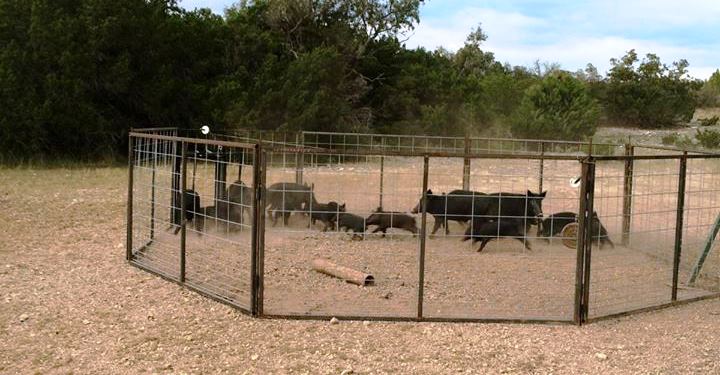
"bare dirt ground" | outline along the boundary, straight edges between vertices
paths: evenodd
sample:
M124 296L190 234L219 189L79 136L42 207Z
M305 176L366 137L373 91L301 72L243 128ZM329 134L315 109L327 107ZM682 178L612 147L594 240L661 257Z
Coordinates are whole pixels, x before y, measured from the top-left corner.
M533 325L344 322L334 325L327 322L258 320L128 265L124 260L126 177L124 169L70 170L1 170L0 175L0 221L4 226L0 238L0 373L319 373L336 374L349 370L355 373L600 373L615 374L638 373L720 373L720 299L578 327Z

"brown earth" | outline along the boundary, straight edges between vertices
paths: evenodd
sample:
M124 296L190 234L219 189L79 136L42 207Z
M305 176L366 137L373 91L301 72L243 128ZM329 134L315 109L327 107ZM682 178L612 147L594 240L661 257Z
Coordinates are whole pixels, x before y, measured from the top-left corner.
M714 300L579 327L567 326L480 324L317 322L253 319L237 311L128 265L124 260L126 173L123 169L63 170L1 169L0 174L0 220L6 227L0 234L0 307L0 373L339 373L349 369L357 373L720 373L720 337L720 301ZM290 312L295 304L288 305L287 294L299 300L317 290L353 290L336 296L356 297L347 306L357 306L358 296L376 305L404 299L410 313L415 301L412 283L400 284L417 276L404 269L394 269L401 279L382 271L382 257L416 268L415 240L398 234L392 239L370 238L360 242L307 230L295 220L296 234L282 228L269 231L267 308ZM480 254L449 239L428 240L428 311L433 312L433 304L449 314L452 303L474 302L468 311L477 312L478 300L486 306L509 300L499 298L518 290L517 285L548 291L547 282L527 285L518 272L502 274L506 282L486 281L493 269L512 261L535 265L526 274L554 279L536 264L561 259L570 264L575 260L558 246L536 245L532 252L523 251L520 243L499 240ZM655 266L666 272L667 260L650 252L627 253L648 246L633 245L599 252L598 275L606 269L608 278L595 280L600 291L633 279L633 285L659 285L665 296L668 287L659 280L647 281ZM363 289L343 284L308 271L304 261L327 254L381 271L377 287ZM417 198L406 198L400 186L389 185L388 205L393 209L409 209ZM637 235L667 234L665 218L660 226L640 220ZM603 190L606 208L617 206L613 189ZM565 209L565 195L558 195L548 204L555 209ZM349 205L365 212L377 204L360 200ZM486 278L483 285L471 284L470 270ZM576 170L553 174L563 185ZM440 180L433 183L446 191L457 182ZM659 259L648 270L636 270L637 265L650 263L647 259ZM519 182L506 178L497 183L516 188ZM598 295L596 303L610 310L613 306ZM623 273L633 270L641 276L638 281ZM324 202L332 197L321 192L317 193ZM392 278L395 288L383 290ZM208 261L206 270L219 270ZM561 270L568 267L556 265L548 270ZM213 237L207 235L204 244L212 243ZM360 194L362 186L348 191ZM566 288L568 280L555 281ZM241 233L236 242L246 243ZM207 274L198 269L197 278Z

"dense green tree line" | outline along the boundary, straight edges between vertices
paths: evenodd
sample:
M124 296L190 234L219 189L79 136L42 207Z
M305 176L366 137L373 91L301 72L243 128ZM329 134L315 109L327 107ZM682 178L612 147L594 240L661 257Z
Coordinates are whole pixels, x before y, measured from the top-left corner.
M547 138L579 139L592 135L599 119L612 123L643 126L670 126L687 119L699 98L714 98L716 83L702 83L687 78L685 60L666 67L653 54L640 61L634 50L615 61L607 77L603 77L592 67L577 73L559 72L556 65L524 67L500 63L482 46L487 37L480 27L470 31L465 45L457 51L409 49L402 44L406 34L418 24L421 0L244 0L220 17L206 10L185 11L173 0L0 0L0 155L4 161L46 158L92 159L123 155L129 127L164 126L194 128L211 123L215 129L246 128L296 130L357 131L454 135L510 135Z

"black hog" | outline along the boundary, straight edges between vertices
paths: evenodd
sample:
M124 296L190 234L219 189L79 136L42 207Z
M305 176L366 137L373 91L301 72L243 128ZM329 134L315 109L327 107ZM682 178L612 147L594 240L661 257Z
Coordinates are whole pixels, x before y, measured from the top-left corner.
M546 238L545 240L549 243L549 238L559 236L566 225L578 222L577 214L572 212L561 212L550 215L542 221L542 236ZM602 224L597 213L598 212L593 212L593 217L592 221L591 234L594 243L599 244L600 248L606 245L608 245L614 248L614 244L610 239L607 230Z
M470 220L473 210L473 199L477 196L481 196L486 195L483 193L465 190L454 190L447 194L437 195L433 194L432 190L427 190L427 203L426 212L430 214L434 217L434 226L431 235L434 235L440 227L444 227L446 235L449 234L449 228L447 224L448 221L455 221L461 223L466 223ZM414 215L422 211L422 198L411 211Z
M524 232L526 234L531 224L540 225L540 218L542 215L542 201L546 195L546 192L538 193L534 193L528 190L525 194L501 192L478 196L473 199L473 211L472 222L481 224L492 221L501 222L507 220L514 220L522 223Z
M294 211L308 211L313 204L317 204L312 190L308 185L284 182L273 184L267 188L267 208L271 211L273 226L277 225L277 220L282 214L284 226L288 224L290 214Z
M199 214L201 209L200 201L200 197L198 193L190 189L185 189L181 197L179 192L175 192L173 201L174 203L172 219L172 225L175 226L174 234L177 234L181 229L182 222L189 223L194 222L196 230L201 234L203 227L203 216ZM182 212L182 204L185 204L185 213Z
M382 231L384 237L388 228L396 228L406 230L416 235L418 232L417 226L415 218L404 213L398 212L391 212L383 211L380 207L366 219L366 226L375 225L378 227L371 233L375 233Z
M362 239L362 235L366 230L365 218L354 214L345 212L341 212L336 216L331 217L332 225L337 225L338 229L344 230L346 232L353 230L353 238L360 237L358 238Z
M332 224L339 213L346 211L346 205L344 204L341 205L336 202L332 201L326 204L318 203L312 204L309 210L310 215L311 219L311 223L314 225L316 221L320 221L324 224L323 231L327 231L328 227Z
M472 226L467 229L463 241L466 241L472 238L473 244L481 240L481 245L477 251L481 252L490 240L502 238L511 238L522 242L526 249L531 250L530 245L525 236L525 224L524 220L518 219L504 219L500 221L490 221L486 222L474 221Z
M252 217L252 212L253 192L252 188L244 184L241 180L237 180L228 186L226 194L228 202L228 216L227 218L230 222L243 224L243 213L246 213L250 217Z

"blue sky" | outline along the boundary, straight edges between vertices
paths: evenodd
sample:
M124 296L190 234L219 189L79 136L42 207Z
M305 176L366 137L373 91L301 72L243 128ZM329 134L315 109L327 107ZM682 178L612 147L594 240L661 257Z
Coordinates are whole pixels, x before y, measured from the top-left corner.
M462 46L468 33L479 23L489 37L484 49L495 53L498 60L516 65L531 65L536 60L543 62L559 62L563 69L574 70L584 68L587 63L593 63L603 73L609 68L609 58L622 56L627 50L635 48L641 56L649 52L656 53L667 64L684 57L690 62L690 75L705 79L720 66L720 0L656 0L650 1L628 0L581 0L571 1L549 0L498 0L480 1L458 0L429 0L421 9L421 20L419 25L407 35L406 46L432 49L441 46L454 51ZM188 9L207 7L219 14L235 0L181 0L180 5Z

